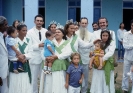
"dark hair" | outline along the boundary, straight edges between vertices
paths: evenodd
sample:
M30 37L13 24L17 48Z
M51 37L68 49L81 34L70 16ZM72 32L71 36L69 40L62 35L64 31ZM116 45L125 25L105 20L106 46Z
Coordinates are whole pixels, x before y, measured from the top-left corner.
M0 27L4 25L5 21L7 21L7 20L4 16L0 16Z
M93 22L92 25L93 26L95 24L99 25L98 24L97 22Z
M102 40L99 40L93 44L99 44L101 49L104 49Z
M132 26L133 20L133 18L130 23Z
M86 19L88 24L88 18L86 17L81 17L80 21L81 23L82 19Z
M72 60L74 56L79 56L80 60L81 58L81 57L79 53L75 52L71 54L70 59Z
M39 14L35 16L34 20L36 20L37 17L41 17L43 20L43 16L40 14Z
M46 39L47 38L50 37L53 33L51 31L47 31L45 34Z
M70 25L74 25L75 24L71 22L69 23L64 26L64 30L66 35L68 34L68 29Z
M125 23L121 22L119 26L120 29L121 27L121 25Z
M20 23L19 25L18 23L17 30L19 31L24 27L28 27L24 24Z
M60 30L63 34L63 36L64 34L63 39L67 40L66 35L63 29L59 28L55 29L58 30Z
M16 22L20 23L20 21L19 20L15 20L15 22L14 20L12 26L16 28L15 25Z
M7 34L10 35L15 32L16 28L12 26L9 26L7 30Z
M106 17L100 17L98 21L98 24L100 19L105 19L108 24L108 21Z
M109 35L108 39L103 47L103 50L105 50L110 44L112 40L112 37L109 30L105 29L107 30L102 30L101 33L101 41L102 39L102 34L104 33L108 33L108 37Z

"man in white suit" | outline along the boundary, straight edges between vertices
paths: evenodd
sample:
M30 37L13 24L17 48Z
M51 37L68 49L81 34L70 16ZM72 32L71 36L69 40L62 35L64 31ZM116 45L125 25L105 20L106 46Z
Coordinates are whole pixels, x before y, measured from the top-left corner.
M38 75L40 78L41 70L41 66L42 60L41 53L43 49L44 45L44 40L46 39L45 34L47 30L42 27L43 23L44 24L43 20L43 16L41 15L36 15L34 20L35 26L36 27L34 27L28 31L27 35L31 40L32 44L31 48L33 48L32 58L29 60L31 70L32 78L32 83L31 88L32 86L31 90L32 88L32 93L38 93Z
M5 32L8 27L8 24L6 18L2 16L0 16L0 93L8 93L7 81L8 67L8 52L6 46L5 39L4 34L3 36L4 30Z
M89 59L89 54L91 50L92 49L87 49L79 48L78 51L80 53L82 62L83 64L83 68L84 78L82 83L81 92L82 93L87 93L88 88L88 84L89 72L89 68L88 70L89 66L89 62L90 58ZM94 38L93 40L93 34L90 32L89 32L87 28L88 24L88 19L86 17L82 17L80 21L80 27L78 31L76 31L76 33L83 41L88 42L88 43L93 42Z

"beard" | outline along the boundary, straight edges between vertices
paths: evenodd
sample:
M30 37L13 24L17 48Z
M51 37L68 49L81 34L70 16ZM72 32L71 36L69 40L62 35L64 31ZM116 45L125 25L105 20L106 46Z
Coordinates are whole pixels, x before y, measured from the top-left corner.
M83 40L88 40L88 31L86 27L80 27L79 30L80 38Z

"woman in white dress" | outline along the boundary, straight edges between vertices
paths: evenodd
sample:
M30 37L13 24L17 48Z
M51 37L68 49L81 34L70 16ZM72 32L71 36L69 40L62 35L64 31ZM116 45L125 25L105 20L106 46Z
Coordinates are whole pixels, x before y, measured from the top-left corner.
M22 72L23 71L19 71L19 74L17 74L13 73L13 66L12 62L10 62L9 71L10 71L9 78L9 93L31 93L31 74L29 64L28 59L31 58L31 54L32 50L30 46L31 46L30 41L30 39L26 37L27 31L27 26L23 24L20 24L20 26L19 24L17 28L18 32L18 37L16 38L19 46L19 49L22 54L21 56L20 54L20 58L19 58L22 63L23 60L23 67L24 71Z
M114 77L114 70L113 57L112 57L115 51L116 46L115 45L113 41L112 43L112 37L111 39L110 31L106 30L102 31L101 32L101 40L103 41L104 45L104 49L103 49L105 52L105 54L103 58L103 61L106 61L106 63L102 70L99 70L94 68L93 73L91 87L90 92L93 93L115 93Z
M40 89L40 93L67 93L67 89L65 87L65 77L67 68L69 64L70 63L66 60L71 54L71 50L70 45L68 39L67 41L65 35L64 30L63 30L59 28L60 29L56 29L55 38L53 41L55 45L55 55L54 55L49 59L53 61L52 70L52 75L44 75L47 77L44 77L44 80L44 81L43 81L42 80L41 78L41 82L42 82L45 82L44 83L44 87L42 87L43 85L41 84Z

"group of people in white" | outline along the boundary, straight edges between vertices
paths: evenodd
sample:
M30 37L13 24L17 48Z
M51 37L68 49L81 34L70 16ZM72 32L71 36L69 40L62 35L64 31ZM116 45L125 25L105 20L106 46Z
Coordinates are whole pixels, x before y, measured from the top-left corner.
M98 23L100 29L92 33L88 31L87 27L88 23L88 19L85 17L80 18L79 29L77 26L71 19L67 21L64 27L62 25L58 24L54 21L50 22L48 30L42 27L44 21L42 15L36 15L34 19L35 26L27 31L27 26L23 23L18 22L20 21L15 21L13 26L8 27L7 19L3 16L0 16L0 93L60 93L87 93L89 87L88 85L89 73L89 69L93 69L93 74L90 89L90 93L115 93L114 74L114 60L113 56L115 51L116 45L115 32L111 30L107 29L108 25L108 20L104 17L99 18ZM128 73L133 62L133 37L133 19L131 22L131 31L125 32L122 39L120 38L122 44L125 49L125 51L124 62L122 87L123 93L128 93L129 86L128 83L128 77L127 73ZM5 30L8 35L6 37L4 33Z

